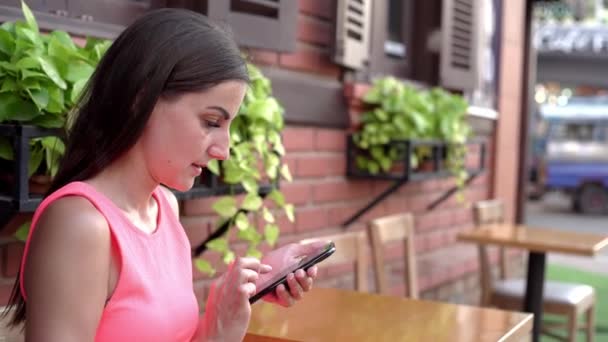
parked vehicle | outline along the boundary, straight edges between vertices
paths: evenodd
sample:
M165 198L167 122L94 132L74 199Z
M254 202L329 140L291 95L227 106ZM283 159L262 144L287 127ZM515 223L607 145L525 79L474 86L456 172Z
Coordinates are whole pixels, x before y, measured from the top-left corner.
M547 124L547 134L543 154L537 170L537 182L544 192L555 191L560 191L570 196L572 200L572 207L575 211L590 214L603 214L608 213L608 100L601 99L575 99L565 106L551 105L541 106L539 110L542 118Z

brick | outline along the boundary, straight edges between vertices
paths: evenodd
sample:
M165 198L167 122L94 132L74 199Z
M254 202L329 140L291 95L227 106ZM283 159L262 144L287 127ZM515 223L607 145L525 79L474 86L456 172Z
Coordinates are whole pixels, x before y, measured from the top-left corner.
M335 154L331 155L302 156L297 159L297 177L311 177L334 176L344 175L346 171L346 156L343 154Z
M319 151L342 152L346 151L346 138L345 131L341 130L327 129L317 129L316 133L315 146L315 150Z
M328 225L341 225L346 220L354 215L358 209L354 206L347 206L341 205L341 206L330 208L328 210Z
M296 48L295 52L289 53L282 53L279 57L280 65L284 67L297 70L308 71L316 71L321 61L323 53L320 49L315 47L305 46L299 43Z
M292 127L286 127L283 131L283 143L289 155L289 152L306 151L312 151L314 148L314 131L312 128Z
M415 229L416 233L419 233L435 229L438 225L439 217L434 213L425 213L415 217Z
M210 230L214 228L214 218L207 216L182 216L180 220L192 247L198 246L202 242L209 236Z
M330 45L333 39L332 30L332 23L323 20L303 15L299 15L297 21L297 37L299 41L326 46Z
M282 158L282 163L286 165L287 165L288 168L293 177L297 172L297 159L296 155L292 154L288 154Z
M284 213L279 214L275 215L276 222L279 228L280 232L280 236L282 236L286 234L290 234L296 231L296 224L295 222L291 222ZM297 223L297 218L295 220Z
M403 213L409 212L410 210L409 197L403 196L397 194L388 198L385 202L385 207L388 215Z
M299 205L308 203L311 197L312 189L310 183L288 183L281 186L281 191L285 197L286 202L296 205Z
M256 49L251 48L249 51L249 56L254 64L263 65L278 65L279 61L279 54L276 52L266 50Z
M220 198L216 197L204 197L188 200L183 201L182 210L181 214L184 216L213 215L216 215L211 206Z
M6 255L8 260L3 260L2 275L3 278L12 278L16 277L20 267L24 248L24 244L20 242L17 242L8 246ZM6 268L3 266L6 265Z
M298 1L300 13L304 13L310 15L327 19L333 19L336 5L336 0L300 0Z
M313 200L318 203L347 200L356 200L369 199L369 195L371 191L371 186L369 182L332 181L324 182L313 185Z
M299 208L296 211L296 229L298 232L321 229L328 225L328 212L326 208L316 208Z

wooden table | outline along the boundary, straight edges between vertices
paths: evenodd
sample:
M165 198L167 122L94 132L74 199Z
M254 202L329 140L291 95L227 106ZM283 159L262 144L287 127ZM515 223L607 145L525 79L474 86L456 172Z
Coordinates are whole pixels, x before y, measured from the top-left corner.
M594 257L600 250L608 245L608 236L604 236L585 233L528 227L523 225L494 224L479 227L474 230L460 233L457 238L461 241L472 242L478 244L487 244L524 249L529 251L526 292L523 311L534 313L533 341L539 341L542 319L543 290L545 279L546 252L551 252Z
M344 290L315 288L301 301L291 308L283 308L276 305L260 302L253 305L253 314L245 342L266 341L437 341L519 341L531 333L532 325L532 315L514 312L437 302L407 299L402 297L384 296Z

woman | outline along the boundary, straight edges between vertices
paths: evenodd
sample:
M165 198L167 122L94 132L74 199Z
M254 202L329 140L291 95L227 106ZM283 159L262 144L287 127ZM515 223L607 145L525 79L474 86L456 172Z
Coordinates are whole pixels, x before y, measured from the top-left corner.
M200 318L192 283L190 245L179 222L178 205L172 193L160 184L181 191L191 188L195 179L210 160L229 158L229 128L244 97L248 80L246 65L236 45L227 33L209 23L204 16L186 10L162 9L145 15L130 26L118 37L100 62L79 104L79 113L71 128L65 155L48 195L35 213L11 303L15 310L12 325L24 323L27 341L240 341L244 338L251 312L248 298L256 292L256 283L272 275L272 268L278 270L317 246L293 244L269 253L262 262L252 258L238 258L214 284L210 292L204 315ZM311 287L317 268L312 268L306 273L301 270L288 277L289 293L282 284L268 300L288 307Z

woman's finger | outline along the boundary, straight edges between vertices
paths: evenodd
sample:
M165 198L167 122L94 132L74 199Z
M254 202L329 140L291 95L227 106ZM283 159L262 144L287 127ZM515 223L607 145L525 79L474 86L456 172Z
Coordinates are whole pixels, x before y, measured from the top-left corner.
M258 272L260 271L261 263L259 259L249 257L245 257L243 258L239 258L238 261L239 266L244 269L250 269L255 271Z
M247 283L241 284L239 287L240 292L244 294L248 299L256 293L256 288L255 284L248 282Z
M307 270L307 273L309 277L316 278L318 271L318 269L316 265Z
M295 274L298 282L302 288L305 292L309 291L312 287L312 278L307 276L306 272L303 270L297 270Z
M296 279L295 275L292 273L287 276L287 280L289 287L289 291L292 297L297 300L300 300L302 297L303 290L299 283Z
M290 296L284 284L280 284L277 288L276 290L276 294L279 299L281 304L288 307L292 306L294 302L293 298Z
M249 269L243 269L241 270L240 279L240 283L245 283L249 282L250 283L254 283L258 280L259 276L259 275L256 271Z

